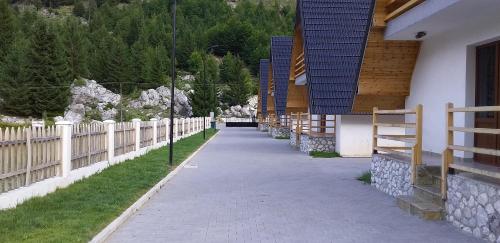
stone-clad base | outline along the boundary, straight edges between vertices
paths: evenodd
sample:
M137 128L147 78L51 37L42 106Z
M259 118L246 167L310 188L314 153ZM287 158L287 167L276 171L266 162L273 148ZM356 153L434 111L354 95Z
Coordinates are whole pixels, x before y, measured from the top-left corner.
M291 132L290 135L290 145L295 148L297 148L297 136L295 132Z
M269 128L269 124L265 123L260 123L259 126L259 130L262 132L267 132Z
M413 195L413 188L411 185L411 175L410 164L406 162L397 160L383 155L378 154L374 154L372 158L371 169L371 182L377 189L382 191L390 195L395 197L403 195Z
M308 153L313 151L326 152L335 152L335 137L311 137L303 133L300 137L300 151L303 152Z
M272 137L274 138L281 137L279 138L289 137L290 135L290 129L286 127L282 127L278 128L272 128Z
M467 177L466 175L448 175L448 186L446 206L446 219L462 230L475 236L492 242L500 242L500 185L496 184L492 184Z

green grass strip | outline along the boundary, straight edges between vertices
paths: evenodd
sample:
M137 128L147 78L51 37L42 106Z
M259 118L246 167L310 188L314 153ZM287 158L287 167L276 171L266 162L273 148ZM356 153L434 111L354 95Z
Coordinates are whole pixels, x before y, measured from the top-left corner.
M280 140L286 140L291 138L288 136L278 136L276 137L275 138L275 139Z
M363 173L362 175L357 178L357 180L363 182L365 184L371 184L371 172L368 171L368 172Z
M16 208L3 211L0 211L0 242L87 242L110 223L139 198L169 173L173 168L168 168L168 150L166 146L152 151L143 156L108 168L100 173L75 183L66 188L58 190L44 197L35 198L27 201ZM174 143L174 161L176 166L183 161L204 143L202 132ZM207 140L217 132L211 128L207 133Z
M333 158L342 157L336 152L326 152L316 151L312 151L308 154L314 158Z

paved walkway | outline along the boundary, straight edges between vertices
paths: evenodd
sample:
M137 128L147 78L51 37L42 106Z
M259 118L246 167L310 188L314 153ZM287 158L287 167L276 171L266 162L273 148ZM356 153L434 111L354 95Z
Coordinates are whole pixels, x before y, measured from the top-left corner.
M292 149L286 140L275 140L252 128L228 128L222 130L218 136L190 162L190 166L185 168L177 175L135 215L126 222L108 241L113 242L288 242L476 242L476 240L463 234L447 223L423 221L400 210L395 204L395 200L370 186L359 182L353 179L369 168L369 159L314 159Z

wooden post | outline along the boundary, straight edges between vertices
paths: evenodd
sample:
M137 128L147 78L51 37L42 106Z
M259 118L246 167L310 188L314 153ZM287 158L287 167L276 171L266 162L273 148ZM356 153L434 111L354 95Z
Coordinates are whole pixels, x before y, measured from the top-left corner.
M423 130L422 132L423 126L423 107L420 103L416 108L416 157L416 164L421 166L422 162L422 140Z
M373 154L377 154L377 152L376 148L378 145L378 140L376 136L378 135L378 129L377 124L376 126L378 116L377 113L378 109L379 108L375 107L373 109L373 115L372 120L373 118L373 123L372 128L373 126L372 133L372 150Z
M453 153L449 146L454 144L454 132L449 128L454 126L454 118L453 113L449 110L453 108L453 103L446 103L446 124L445 130L446 128L446 147L442 155L442 165L441 186L441 190L442 198L446 200L447 188L447 178L449 165L453 162Z

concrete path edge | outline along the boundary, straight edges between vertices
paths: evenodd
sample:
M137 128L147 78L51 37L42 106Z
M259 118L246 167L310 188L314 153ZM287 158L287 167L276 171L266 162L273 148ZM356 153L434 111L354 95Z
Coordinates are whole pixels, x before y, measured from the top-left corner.
M169 181L177 174L178 174L183 167L210 142L218 135L218 131L207 141L194 152L180 164L164 178L142 196L133 204L128 208L118 217L114 220L107 226L103 230L93 237L90 243L99 243L104 242L115 231L130 217L136 212L153 196Z

